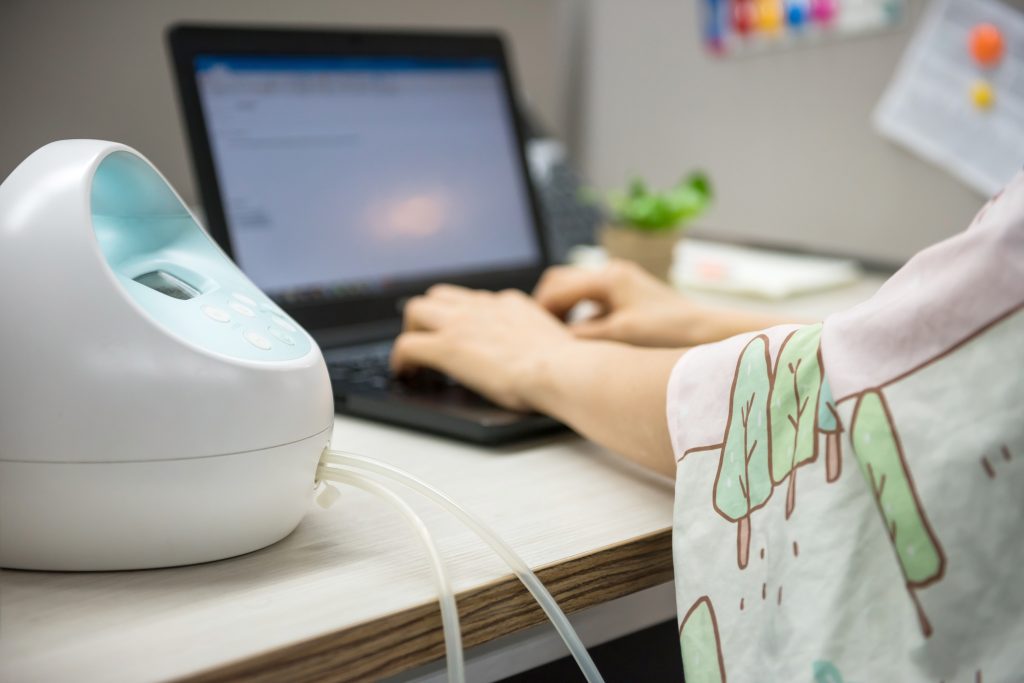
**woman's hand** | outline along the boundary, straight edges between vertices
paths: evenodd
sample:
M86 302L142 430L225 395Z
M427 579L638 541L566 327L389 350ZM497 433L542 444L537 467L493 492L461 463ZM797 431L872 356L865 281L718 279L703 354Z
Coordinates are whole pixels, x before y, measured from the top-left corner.
M667 380L682 350L641 349L614 342L579 340L565 325L526 294L516 291L493 293L440 284L423 295L410 300L405 309L405 329L396 341L390 363L397 374L425 367L440 370L506 408L521 410L533 409L554 416L582 434L651 469L672 477L674 467L665 414Z
M699 342L693 335L693 321L701 317L701 310L669 286L629 261L614 260L600 270L561 266L552 267L545 272L533 294L538 302L557 317L564 318L574 306L587 299L594 302L601 308L597 316L570 325L573 334L579 338L615 340L641 346L670 347L689 346Z
M564 318L575 305L585 300L594 301L601 310L596 317L571 324L569 328L577 338L614 340L640 346L661 347L687 347L720 340L744 332L761 329L792 320L782 320L769 316L702 306L691 301L632 262L615 260L599 270L562 266L552 267L543 275L534 293L539 303L558 317Z
M534 389L539 385L538 377L549 359L558 355L563 347L575 341L564 324L538 305L527 295L517 290L508 290L498 293L473 290L451 285L435 285L425 295L410 299L405 308L404 331L396 341L391 361L393 370L401 375L423 366L440 370L504 407L520 410L538 408Z

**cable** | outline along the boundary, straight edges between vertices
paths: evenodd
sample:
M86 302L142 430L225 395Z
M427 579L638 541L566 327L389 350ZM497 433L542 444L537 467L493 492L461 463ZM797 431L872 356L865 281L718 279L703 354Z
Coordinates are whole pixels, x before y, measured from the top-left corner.
M325 449L318 472L331 471L330 465L365 471L393 480L415 490L447 509L490 546L504 560L542 608L567 646L586 679L590 683L604 683L602 678L589 654L565 615L542 583L513 549L488 527L446 495L421 480L390 465L362 456L329 449Z
M325 467L321 465L318 469L318 479L351 485L377 496L389 502L402 513L418 535L429 556L438 590L447 661L448 679L450 683L465 683L465 670L463 650L458 611L455 598L445 567L429 530L414 509L399 496L389 489L352 471Z

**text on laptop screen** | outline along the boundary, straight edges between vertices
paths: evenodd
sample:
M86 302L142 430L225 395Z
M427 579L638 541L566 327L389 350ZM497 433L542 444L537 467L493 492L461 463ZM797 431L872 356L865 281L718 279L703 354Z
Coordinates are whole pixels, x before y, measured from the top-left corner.
M517 157L516 140L499 64L487 59L444 59L383 57L201 56L194 61L198 85L225 216L236 259L256 284L275 297L294 299L348 296L382 289L397 282L535 266L541 261L528 198Z

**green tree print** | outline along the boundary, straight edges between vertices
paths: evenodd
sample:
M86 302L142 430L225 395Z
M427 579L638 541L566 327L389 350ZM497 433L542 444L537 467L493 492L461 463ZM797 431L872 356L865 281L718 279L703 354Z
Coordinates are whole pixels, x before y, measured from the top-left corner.
M826 481L830 483L836 481L841 473L841 435L843 431L831 390L827 377L823 376L821 388L819 395L817 420L819 431L826 435Z
M697 600L684 617L680 630L680 642L686 683L724 683L726 679L716 619L713 607L708 597L704 596Z
M821 324L801 327L784 340L777 359L769 405L771 429L771 476L774 483L779 485L788 475L789 479L787 490L785 513L787 520L791 515L795 506L797 469L801 464L815 460L817 454L817 441L816 422L822 377L822 370L818 354Z
M932 629L916 597L915 590L926 586L940 579L944 572L945 559L940 545L932 530L917 495L883 396L877 391L867 391L859 398L854 410L851 430L852 446L863 474L872 489L879 511L883 518L926 637L931 635Z
M749 342L740 356L730 395L730 409L714 491L715 509L726 519L737 523L737 558L740 569L747 567L751 534L750 514L767 501L772 491L772 483L769 471L770 433L768 405L771 383L767 336L759 335Z
M812 663L812 669L815 683L843 683L843 678L837 667L831 662L818 660Z

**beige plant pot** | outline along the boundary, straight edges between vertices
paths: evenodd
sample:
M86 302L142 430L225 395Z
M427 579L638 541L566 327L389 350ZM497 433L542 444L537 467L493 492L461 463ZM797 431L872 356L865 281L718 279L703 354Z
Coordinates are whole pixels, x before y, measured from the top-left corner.
M615 225L607 225L601 228L599 240L610 258L618 258L633 261L661 280L668 282L673 259L674 247L683 234L683 229L649 231Z

